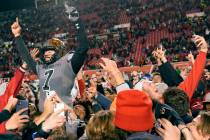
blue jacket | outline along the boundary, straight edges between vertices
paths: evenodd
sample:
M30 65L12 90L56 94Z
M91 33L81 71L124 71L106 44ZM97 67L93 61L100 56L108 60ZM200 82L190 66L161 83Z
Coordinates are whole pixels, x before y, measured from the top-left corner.
M109 110L110 107L112 102L108 99L106 98L108 97L106 97L102 94L98 92L98 96L97 94L96 100L101 106L104 110Z

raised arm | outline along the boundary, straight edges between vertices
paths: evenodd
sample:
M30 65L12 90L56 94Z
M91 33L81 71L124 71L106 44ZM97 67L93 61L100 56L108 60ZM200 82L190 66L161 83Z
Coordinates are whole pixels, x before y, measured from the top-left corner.
M27 48L21 36L21 29L18 18L16 18L16 21L12 24L11 29L14 36L15 37L14 42L16 48L19 54L23 61L25 61L30 69L36 74L37 74L36 65L36 63L31 56L28 49Z
M79 19L78 23L80 28L79 28L77 36L78 36L79 42L79 46L76 50L71 60L71 63L74 73L77 74L82 66L84 62L87 55L88 47L89 49L88 45L88 41L87 36L85 32L85 28L84 25L80 19Z
M199 54L198 54L193 66L192 69L187 77L179 86L179 88L180 88L185 91L185 92L189 97L191 99L193 95L193 94L197 87L199 82L205 66L206 61L206 57L208 49L208 45L204 38L200 36L196 35L194 35L193 38L194 41L197 46L200 50Z
M164 82L169 86L178 86L183 80L181 76L180 76L169 62L167 62L167 60L165 56L165 52L162 47L153 52L153 54L155 57L158 63L159 67L159 71Z
M27 66L23 64L20 68L16 70L14 77L12 78L8 84L4 93L1 97L0 95L0 110L1 112L3 108L4 108L8 101L11 96L14 96L15 97L19 91L20 87L21 87L22 81L24 77L25 70L24 70L26 67Z

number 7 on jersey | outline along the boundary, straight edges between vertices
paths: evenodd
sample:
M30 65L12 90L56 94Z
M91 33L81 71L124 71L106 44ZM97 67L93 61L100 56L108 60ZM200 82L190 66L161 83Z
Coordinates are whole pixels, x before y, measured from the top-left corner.
M52 76L54 72L54 69L50 69L50 70L45 71L45 76L47 76L47 77L44 83L44 86L42 87L44 91L46 90L50 90L50 86L49 85L50 79Z

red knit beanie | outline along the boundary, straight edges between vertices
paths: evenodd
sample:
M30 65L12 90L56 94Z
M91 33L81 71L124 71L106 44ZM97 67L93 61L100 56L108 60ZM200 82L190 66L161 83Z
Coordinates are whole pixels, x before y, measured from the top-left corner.
M152 101L149 96L145 93L141 91L137 90L126 90L119 93L118 94L116 102L116 108L115 121L115 125L119 128L129 131L146 131L152 128L153 128L154 120L154 116L152 110Z

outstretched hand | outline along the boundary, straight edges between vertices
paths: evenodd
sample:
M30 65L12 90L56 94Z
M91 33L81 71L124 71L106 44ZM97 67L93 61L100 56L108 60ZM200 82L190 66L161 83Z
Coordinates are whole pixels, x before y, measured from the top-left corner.
M107 58L102 58L100 59L104 62L103 63L99 63L100 65L105 71L110 72L115 72L120 70L117 68L117 66L116 62Z
M37 48L35 48L31 50L30 53L32 58L36 61L38 61L39 58L37 56L39 53L39 49Z
M11 29L14 36L15 37L16 37L20 36L21 32L21 27L20 26L18 17L16 17L16 21L11 25Z
M6 122L6 129L9 130L13 130L22 128L25 124L26 123L30 122L29 121L29 116L27 115L21 115L21 114L29 109L25 108L23 109L22 109L19 111L13 114L11 118Z
M193 42L197 45L198 48L200 48L200 51L207 53L208 49L208 45L209 46L205 39L204 38L204 37L197 35L193 35L193 39L192 37Z
M110 83L114 86L120 85L120 84L124 83L124 79L122 74L118 68L117 69L117 65L115 61L105 58L101 58L101 59L103 62L104 63L99 63L102 68L107 72L108 72L109 78L108 78Z
M160 135L163 140L170 140L168 139L173 140L180 140L181 136L180 130L175 126L172 125L171 122L163 118L157 121L161 122L160 123L162 127L156 128L156 132Z
M167 60L165 56L165 54L166 50L164 50L162 45L160 45L160 47L156 49L156 50L152 52L153 56L155 57L157 61L161 61L165 63Z
M48 132L53 129L63 126L66 120L67 119L63 116L58 115L65 110L59 110L55 112L47 119L46 120L42 125L42 129L46 132Z
M44 106L44 112L42 112L46 114L46 116L48 116L53 113L54 109L54 106L56 102L54 99L56 95L55 95L53 96L52 96L48 98L45 99Z

